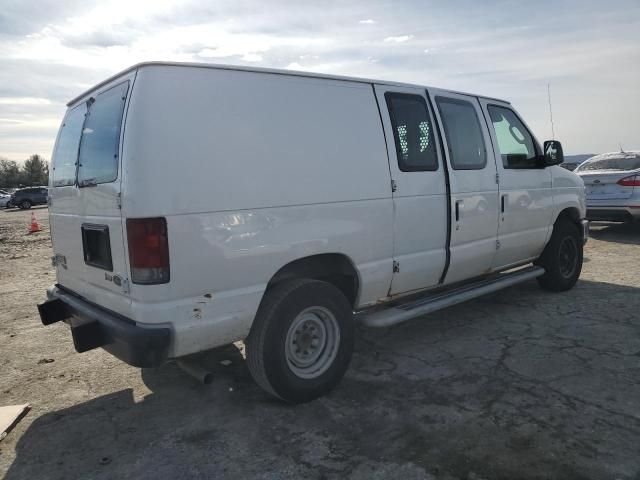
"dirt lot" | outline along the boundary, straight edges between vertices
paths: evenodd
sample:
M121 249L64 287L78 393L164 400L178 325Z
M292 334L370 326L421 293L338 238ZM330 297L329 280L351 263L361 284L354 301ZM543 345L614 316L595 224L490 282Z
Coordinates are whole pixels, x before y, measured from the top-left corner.
M208 354L204 360L215 372L214 384L201 387L171 363L157 370L139 370L125 365L101 350L76 355L66 325L41 326L34 305L43 299L45 288L54 281L46 209L34 209L44 232L25 236L31 212L0 210L0 405L30 402L34 408L0 445L0 475L9 479L134 478L193 478L514 479L640 479L640 225L604 225L594 228L581 281L571 292L553 295L539 290L535 281L389 329L360 331L354 359L343 383L328 397L303 406L288 406L272 400L253 383L237 347ZM229 367L219 363L226 358L233 362Z

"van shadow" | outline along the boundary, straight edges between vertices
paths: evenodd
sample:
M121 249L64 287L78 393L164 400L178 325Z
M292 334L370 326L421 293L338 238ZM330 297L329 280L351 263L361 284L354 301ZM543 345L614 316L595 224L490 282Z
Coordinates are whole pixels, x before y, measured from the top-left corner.
M228 446L224 437L226 430L240 429L250 436L259 434L247 416L254 408L266 408L275 412L286 409L285 405L270 399L253 383L239 348L233 345L201 355L198 359L215 375L212 385L202 385L186 374L173 362L159 368L141 370L142 380L152 393L137 399L133 389L125 389L61 410L43 415L32 423L16 444L16 458L7 473L6 480L43 478L52 479L95 478L189 478L195 475L185 473L193 464L206 473L206 478L223 478L225 467L221 459L227 456ZM146 466L132 474L132 467L141 461ZM222 365L220 361L231 362L229 366Z
M343 382L330 395L305 405L287 405L270 398L252 382L239 345L211 351L198 359L215 374L212 385L200 385L173 364L142 371L142 379L152 393L137 399L129 388L38 417L17 442L15 460L7 474L6 479L135 478L266 478L424 478L429 474L447 480L476 477L502 479L577 478L615 478L620 471L640 471L640 462L632 452L640 436L640 424L629 421L638 413L624 411L640 393L629 374L607 383L604 371L616 367L616 352L605 353L606 369L567 354L572 345L585 344L582 356L613 346L636 348L637 323L630 321L640 307L640 289L585 280L561 296L541 292L533 281L388 329L360 329L352 364ZM554 374L563 379L562 388L553 382ZM590 388L605 382L608 388Z
M619 223L597 222L592 222L589 235L595 239L603 241L620 243L636 245L640 245L640 223Z

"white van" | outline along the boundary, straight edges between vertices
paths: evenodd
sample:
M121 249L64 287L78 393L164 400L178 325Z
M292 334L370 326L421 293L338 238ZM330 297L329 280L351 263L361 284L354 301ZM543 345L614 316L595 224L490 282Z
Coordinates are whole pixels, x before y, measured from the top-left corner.
M325 394L339 382L350 362L356 321L372 327L391 325L535 277L543 288L557 292L572 288L580 275L586 231L584 185L577 175L557 166L563 159L560 143L548 141L543 151L527 126L507 101L422 86L277 70L197 64L144 63L129 68L71 101L56 141L50 184L50 217L57 281L39 308L44 325L62 320L69 324L78 353L101 347L133 366L148 367L244 339L248 366L256 381L269 392L289 402L304 402Z

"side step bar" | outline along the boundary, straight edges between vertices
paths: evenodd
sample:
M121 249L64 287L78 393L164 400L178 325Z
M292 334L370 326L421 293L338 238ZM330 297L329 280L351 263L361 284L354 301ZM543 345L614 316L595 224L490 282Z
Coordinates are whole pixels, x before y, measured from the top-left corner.
M429 295L407 303L369 313L365 312L358 314L359 322L368 327L386 327L400 323L477 297L494 292L513 285L538 277L544 273L544 269L536 266L531 266L519 270L500 274L492 278L479 280L447 291Z

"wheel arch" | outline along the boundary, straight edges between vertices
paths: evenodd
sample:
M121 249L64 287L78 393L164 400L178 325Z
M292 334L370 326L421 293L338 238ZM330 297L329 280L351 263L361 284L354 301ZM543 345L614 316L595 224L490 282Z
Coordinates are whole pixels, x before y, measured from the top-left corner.
M554 221L554 227L559 221L566 220L564 219L571 221L572 223L579 224L580 220L581 220L580 211L577 207L573 206L568 206L559 212Z
M353 261L346 255L339 253L322 253L296 259L282 266L269 280L265 293L278 284L289 279L300 278L307 278L324 281L332 284L342 292L353 307L357 306L360 290L360 275Z
M540 254L542 254L547 246L551 240L554 230L557 224L562 221L569 221L574 224L578 226L580 225L581 215L579 206L574 205L565 205L564 208L559 209L554 216L553 221L548 229L543 249Z

